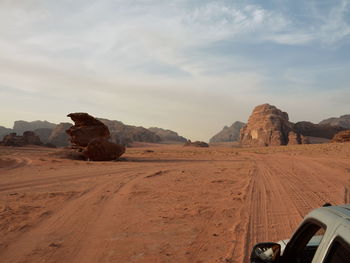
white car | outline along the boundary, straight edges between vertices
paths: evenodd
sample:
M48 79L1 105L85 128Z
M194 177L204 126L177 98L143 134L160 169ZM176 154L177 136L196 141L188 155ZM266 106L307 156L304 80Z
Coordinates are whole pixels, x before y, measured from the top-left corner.
M276 243L259 243L254 246L251 255L250 262L253 263L350 263L350 205L330 206L327 205L312 211L306 216L290 240L282 240Z

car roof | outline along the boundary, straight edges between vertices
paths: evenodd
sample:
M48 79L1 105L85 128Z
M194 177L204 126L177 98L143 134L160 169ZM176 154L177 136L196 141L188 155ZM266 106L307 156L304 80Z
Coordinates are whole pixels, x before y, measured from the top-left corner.
M336 215L344 218L345 219L350 219L350 204L346 204L342 205L334 206L322 207L315 210L321 209L327 211Z

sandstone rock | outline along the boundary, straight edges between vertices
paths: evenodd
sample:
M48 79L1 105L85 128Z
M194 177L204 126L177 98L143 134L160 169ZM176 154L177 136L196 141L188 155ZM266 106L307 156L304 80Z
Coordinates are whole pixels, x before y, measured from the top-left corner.
M333 126L337 126L341 127L345 129L350 129L350 114L346 114L348 115L343 115L337 118L335 117L323 120L319 124L327 125L326 124Z
M23 134L24 141L26 145L42 145L42 143L39 137L40 136L38 136L32 131L25 131Z
M322 138L331 139L335 136L334 135L341 131L345 129L339 126L333 126L329 124L315 124L311 122L301 121L303 122L299 122L295 123L294 128L295 131L305 136Z
M236 121L229 127L225 126L222 131L221 131L212 137L209 142L212 143L226 142L230 142L239 141L240 137L240 129L244 127L245 123L237 121Z
M23 134L23 136L20 136L15 133L9 133L11 134L5 136L2 141L1 144L5 146L11 146L20 147L28 145L38 145L38 146L42 145L42 141L41 143L40 139L34 132L30 131L25 131Z
M125 151L125 147L108 141L107 139L103 138L97 138L92 140L91 140L83 152L83 153L89 160L96 161L106 161L118 159Z
M292 145L301 144L302 142L302 140L300 134L293 132L295 131L290 131L288 137L288 145Z
M97 119L93 117L86 113L72 113L67 115L76 123L66 131L70 136L71 141L77 152L82 152L84 156L90 160L95 161L107 161L116 159L120 157L125 151L125 147L108 141L110 137L110 133L107 126Z
M346 131L342 131L338 133L333 137L332 142L341 142L339 143L346 142L350 142L350 130L344 130Z
M187 139L183 137L178 135L179 134L173 131L155 127L151 127L151 128L147 129L160 137L161 141L161 142L170 143L183 143L187 141Z
M52 131L48 139L48 143L50 143L58 147L64 147L69 145L69 137L65 130L67 130L73 126L71 123L61 123L57 125L56 126Z
M66 131L70 138L71 143L79 147L86 147L92 139L99 138L104 138L109 139L110 135L108 128L102 122L98 120L86 113L72 113L66 116L70 117L73 120L75 124Z
M189 140L183 145L186 146L201 147L209 147L209 144L206 143L201 141L197 141L193 142L190 140Z
M241 129L240 136L240 142L242 146L259 146L280 145L284 145L288 144L288 136L289 132L293 130L293 125L289 122L289 118L287 113L282 111L278 109L274 106L267 104L256 106L252 114L249 118L248 123Z

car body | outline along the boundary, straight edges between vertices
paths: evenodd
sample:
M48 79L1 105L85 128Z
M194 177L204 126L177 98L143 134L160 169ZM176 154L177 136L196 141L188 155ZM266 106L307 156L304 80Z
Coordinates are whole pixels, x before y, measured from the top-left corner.
M251 263L281 262L286 263L341 263L350 262L350 205L341 205L337 206L328 206L315 209L308 214L301 223L293 235L290 240L282 240L277 243L260 243L254 246L251 257ZM278 244L279 250L275 249Z

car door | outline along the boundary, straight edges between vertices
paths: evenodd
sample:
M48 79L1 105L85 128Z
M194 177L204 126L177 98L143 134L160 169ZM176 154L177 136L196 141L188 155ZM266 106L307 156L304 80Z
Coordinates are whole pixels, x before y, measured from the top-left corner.
M313 262L317 250L321 249L322 245L322 241L327 232L327 228L326 225L314 219L310 219L305 221L298 229L291 239L288 243L284 252L282 263L309 263Z
M327 263L345 263L350 262L350 224L349 220L345 219L339 226L336 230L329 245L326 248L321 262L321 260L318 262Z

